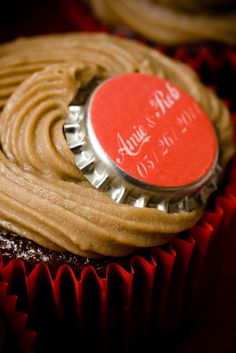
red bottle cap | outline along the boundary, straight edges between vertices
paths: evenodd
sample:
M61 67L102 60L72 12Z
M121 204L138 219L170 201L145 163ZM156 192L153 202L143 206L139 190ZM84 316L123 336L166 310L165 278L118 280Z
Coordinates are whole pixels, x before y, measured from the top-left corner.
M137 206L144 206L157 207L166 211L191 210L198 206L215 188L218 153L218 144L215 131L205 112L187 92L165 79L146 74L132 73L113 77L104 81L93 90L84 106L71 106L69 118L65 125L65 132L67 140L75 155L76 164L95 187L103 188L116 201L130 203ZM77 120L73 114L77 111ZM160 206L164 201L165 207ZM204 197L201 196L204 189Z

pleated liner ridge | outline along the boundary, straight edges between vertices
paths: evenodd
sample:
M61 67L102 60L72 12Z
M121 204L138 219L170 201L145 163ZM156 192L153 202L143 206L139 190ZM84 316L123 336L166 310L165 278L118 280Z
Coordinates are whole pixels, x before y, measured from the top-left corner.
M28 315L25 313L18 310L18 300L17 296L12 294L8 294L9 287L8 283L0 281L0 352L29 353L33 353L33 343L35 340L36 332L28 329L27 326Z

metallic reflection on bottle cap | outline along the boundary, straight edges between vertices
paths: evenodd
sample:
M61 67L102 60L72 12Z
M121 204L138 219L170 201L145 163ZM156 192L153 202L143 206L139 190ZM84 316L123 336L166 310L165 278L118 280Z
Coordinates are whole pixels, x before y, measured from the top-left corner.
M218 163L218 144L215 131L205 112L188 93L167 80L147 74L132 73L115 76L104 81L92 80L88 85L81 89L69 107L68 115L64 127L65 136L69 146L74 155L76 165L93 186L104 191L116 202L129 204L138 207L151 207L169 213L188 212L205 205L211 193L216 190L221 168Z

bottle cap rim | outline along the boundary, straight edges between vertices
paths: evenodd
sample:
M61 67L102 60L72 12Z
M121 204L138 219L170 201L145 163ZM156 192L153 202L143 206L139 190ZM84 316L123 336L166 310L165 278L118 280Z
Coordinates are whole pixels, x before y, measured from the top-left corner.
M134 73L115 76L101 82L96 82L92 88L87 90L87 95L83 101L69 106L69 113L64 126L65 137L74 155L76 165L93 186L104 191L116 202L129 204L139 207L154 207L165 212L174 213L184 211L191 211L205 204L211 193L216 190L221 169L218 163L218 147L216 134L211 123L203 110L190 95L169 81L147 74Z

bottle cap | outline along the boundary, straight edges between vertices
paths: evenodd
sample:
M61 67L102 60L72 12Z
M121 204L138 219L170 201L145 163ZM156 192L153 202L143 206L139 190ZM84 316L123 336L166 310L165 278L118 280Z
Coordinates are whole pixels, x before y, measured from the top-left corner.
M132 73L115 76L104 81L94 80L81 90L69 107L69 112L64 127L65 136L69 146L74 155L76 165L93 186L100 189L109 194L114 201L140 207L154 207L165 212L172 213L187 211L191 211L205 204L211 193L216 190L221 168L218 163L218 145L216 133L206 113L188 93L168 80L147 74Z

